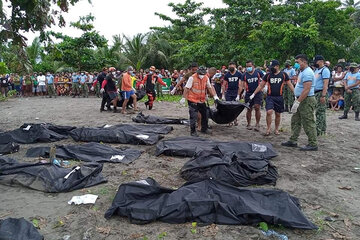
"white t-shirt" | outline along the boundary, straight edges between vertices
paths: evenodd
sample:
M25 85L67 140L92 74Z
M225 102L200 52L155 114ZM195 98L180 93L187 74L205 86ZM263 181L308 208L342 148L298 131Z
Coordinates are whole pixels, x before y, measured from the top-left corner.
M45 82L46 80L45 75L41 75L43 76L38 76L37 78L39 85L38 83L39 86L46 85Z
M194 80L192 76L190 77L189 78L185 86L186 88L191 89L193 84L193 80ZM209 78L208 79L208 80L206 84L207 89L208 88L211 88L211 86Z

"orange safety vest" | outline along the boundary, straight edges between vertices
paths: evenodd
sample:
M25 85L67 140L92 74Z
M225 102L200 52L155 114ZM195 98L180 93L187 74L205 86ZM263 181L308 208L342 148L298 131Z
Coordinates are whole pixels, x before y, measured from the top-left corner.
M131 86L132 80L130 74L126 73L123 76L121 90L124 91L131 91L132 89L132 84Z
M201 80L196 72L193 76L192 74L193 79L193 83L191 89L189 89L188 98L189 101L196 103L204 103L206 98L206 86L208 79L209 78L205 75Z

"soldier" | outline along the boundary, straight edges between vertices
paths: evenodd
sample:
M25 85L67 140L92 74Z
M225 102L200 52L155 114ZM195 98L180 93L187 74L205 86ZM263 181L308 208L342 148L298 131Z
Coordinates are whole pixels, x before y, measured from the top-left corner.
M75 98L76 94L79 98L80 96L79 80L79 76L78 74L74 72L72 75L71 80L72 78L72 88L73 98Z
M314 71L315 77L315 97L317 102L316 107L315 113L316 117L316 122L317 136L324 135L326 132L326 112L328 100L328 96L327 94L330 76L330 70L325 66L324 61L324 57L320 55L316 55L314 59L315 73Z
M289 141L282 143L282 146L291 147L298 147L297 141L300 134L301 128L303 126L305 132L308 137L308 143L309 144L299 149L302 151L318 151L316 129L314 114L316 104L315 93L314 91L315 87L315 78L314 73L308 64L308 59L306 55L302 54L295 57L296 65L300 66L300 71L294 93L296 98L291 110L293 113L291 120L291 129L292 135Z
M341 119L347 119L350 108L352 106L355 113L355 119L356 121L360 121L359 115L360 107L360 92L359 88L360 82L360 74L358 71L358 65L355 63L351 63L350 66L350 70L346 75L344 79L345 93L345 97L344 95L345 100L344 115L338 118Z
M294 100L294 93L289 89L288 85L285 85L284 88L283 95L285 106L285 110L283 111L291 113L290 110L293 104ZM296 83L296 77L297 75L295 69L293 68L291 64L291 60L286 60L285 64L285 68L283 71L288 75L290 80L293 85L294 87Z
M56 96L54 83L54 79L53 75L48 72L47 71L46 80L46 81L48 93L49 98L52 98L53 94L56 99Z
M81 88L81 91L84 98L88 98L88 91L89 91L87 83L88 81L88 76L83 73L85 72L82 72L80 76L79 76Z

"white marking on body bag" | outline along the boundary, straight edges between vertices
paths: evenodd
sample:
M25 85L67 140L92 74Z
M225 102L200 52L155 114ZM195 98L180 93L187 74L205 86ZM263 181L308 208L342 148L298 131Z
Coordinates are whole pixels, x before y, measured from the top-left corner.
M147 135L139 134L141 135L136 135L136 137L140 139L146 140L150 137Z
M255 152L265 152L267 151L267 147L264 145L256 144L252 144L252 151Z
M125 156L123 155L115 155L111 156L110 160L119 160L119 161L123 160Z
M29 131L31 127L31 125L26 126L28 127L22 128L24 129L22 130Z

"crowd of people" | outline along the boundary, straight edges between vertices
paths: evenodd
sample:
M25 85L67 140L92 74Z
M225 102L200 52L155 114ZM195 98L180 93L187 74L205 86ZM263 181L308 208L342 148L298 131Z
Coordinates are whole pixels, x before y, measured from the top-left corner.
M148 69L136 71L132 66L122 72L113 68L103 68L101 72L47 73L37 73L21 76L17 74L1 75L1 92L6 97L9 90L16 90L17 95L23 97L39 96L46 97L67 96L88 98L91 91L95 96L102 97L100 111L117 111L118 106L122 108L121 112L125 113L130 106L137 112L137 92L144 91L149 99L145 103L146 108L151 110L157 95L163 95L162 87L166 87L172 95L183 95L182 104L188 101L191 126L191 135L197 136L195 125L204 133L208 132L206 108L205 103L208 95L224 101L237 101L241 99L250 104L246 114L247 124L247 129L251 130L260 131L261 108L265 105L267 128L265 135L271 135L272 116L275 112L275 135L279 135L280 114L284 112L295 113L292 117L292 129L294 133L291 139L287 144L293 147L302 126L309 138L309 144L306 149L317 149L316 136L326 134L326 109L329 108L334 111L344 109L344 113L338 119L346 119L350 110L355 111L355 120L359 122L360 100L360 93L359 89L360 79L359 65L355 63L346 63L340 60L332 69L330 62L325 60L323 56L318 55L311 61L304 55L298 55L294 62L287 60L283 65L276 59L267 64L266 60L263 66L256 66L252 60L246 61L245 66L239 66L234 62L230 62L227 66L223 66L219 69L200 67L196 63L192 63L188 69L170 71L163 69L159 70L152 66ZM253 110L255 114L255 126L251 124ZM162 79L169 79L169 86ZM231 124L237 125L237 120Z

